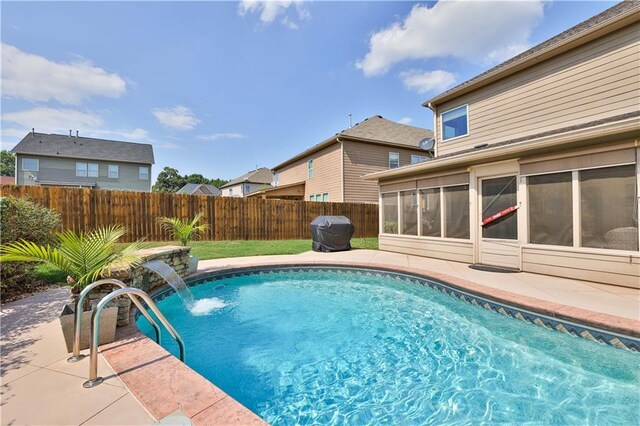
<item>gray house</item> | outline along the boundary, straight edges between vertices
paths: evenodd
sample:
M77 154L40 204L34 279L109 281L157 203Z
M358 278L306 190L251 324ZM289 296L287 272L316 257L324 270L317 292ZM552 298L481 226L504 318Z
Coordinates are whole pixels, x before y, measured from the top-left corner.
M187 183L175 193L179 194L198 195L217 196L221 195L221 191L215 186L206 184Z
M62 135L31 132L24 137L11 151L16 154L16 185L56 186L151 192L151 173L154 160L152 145L83 137Z

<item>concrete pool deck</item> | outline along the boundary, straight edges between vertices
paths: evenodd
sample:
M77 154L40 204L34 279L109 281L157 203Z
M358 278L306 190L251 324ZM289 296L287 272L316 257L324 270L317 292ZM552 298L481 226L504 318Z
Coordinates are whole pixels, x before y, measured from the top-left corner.
M261 423L250 411L242 412L233 400L173 357L167 358L160 348L149 339L125 333L119 342L101 347L99 374L107 379L105 384L89 390L81 388L88 372L88 358L76 364L66 364L67 355L57 318L60 309L70 296L66 289L57 289L2 306L1 320L2 371L0 377L2 388L1 424L152 424L179 409L195 424L234 424ZM556 308L560 306L623 324L627 327L637 327L640 319L640 290L608 286L594 283L526 273L509 274L485 272L469 269L467 264L458 263L372 250L356 250L342 253L322 253L308 252L297 255L249 257L200 261L199 273L248 267L289 264L324 264L369 266L416 272L435 277L450 277L457 281L503 295L510 295ZM183 386L184 380L198 382L198 386ZM179 370L186 371L186 376L175 374ZM182 392L190 392L188 399Z

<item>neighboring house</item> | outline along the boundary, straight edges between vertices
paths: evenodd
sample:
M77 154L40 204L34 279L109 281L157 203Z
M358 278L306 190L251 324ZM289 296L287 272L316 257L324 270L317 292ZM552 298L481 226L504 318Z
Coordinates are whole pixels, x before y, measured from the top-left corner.
M181 188L175 193L179 194L198 195L217 196L221 195L221 191L216 187L212 185L188 183Z
M273 187L252 195L267 198L293 199L313 201L378 203L378 188L375 182L363 179L362 176L374 172L394 168L426 160L431 154L419 148L420 141L433 137L433 132L429 130L401 124L385 119L380 116L373 116L339 133L274 167L275 174Z
M221 195L227 197L244 197L254 192L261 190L270 186L273 180L274 176L273 172L265 167L264 167L251 171L241 176L230 181L220 188Z
M640 2L625 1L539 45L423 103L434 111L436 134L436 157L431 161L367 176L380 182L380 249L390 251L606 283L613 285L640 288L640 259L638 230L640 134Z
M15 184L15 177L13 176L0 176L0 185Z
M16 184L23 185L81 187L100 189L138 191L151 192L151 174L154 161L152 145L82 137L61 135L30 132L12 150L16 155Z

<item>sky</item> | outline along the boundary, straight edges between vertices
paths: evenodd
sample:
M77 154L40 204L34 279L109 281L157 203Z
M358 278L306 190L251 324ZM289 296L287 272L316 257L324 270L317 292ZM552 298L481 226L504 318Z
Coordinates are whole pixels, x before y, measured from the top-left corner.
M155 157L153 178L166 166L174 167L182 174L200 173L206 177L231 179L257 167L272 167L349 127L349 113L354 124L376 114L409 125L432 129L432 113L420 104L440 93L614 5L617 2L583 1L441 1L437 2L333 1L287 1L274 2L252 1L230 2L1 2L1 148L10 149L34 127L37 132L68 134L69 129L84 136L153 144Z

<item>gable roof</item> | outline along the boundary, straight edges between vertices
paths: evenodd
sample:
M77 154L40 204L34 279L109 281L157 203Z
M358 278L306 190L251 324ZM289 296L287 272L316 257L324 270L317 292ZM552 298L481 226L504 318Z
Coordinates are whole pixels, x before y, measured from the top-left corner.
M426 138L432 138L434 134L431 130L402 124L386 119L379 115L375 115L355 124L350 128L342 131L327 139L298 154L273 168L275 170L279 169L293 162L305 157L326 147L338 141L338 138L348 139L368 143L397 146L419 150L419 142Z
M588 19L508 60L503 62L488 70L430 99L422 104L425 108L430 104L441 103L502 78L540 62L581 44L580 39L585 39L588 35L603 31L610 26L606 33L613 31L639 19L640 13L640 1L632 0L624 0L610 8Z
M195 194L199 190L203 192L204 194L208 195L217 196L221 194L220 190L216 187L212 185L204 184L187 183L175 193L180 194Z
M239 184L244 183L252 183L271 184L273 180L274 175L272 171L265 167L264 167L248 172L241 176L237 178L233 179L226 184L220 187L220 189Z
M146 144L82 137L72 137L65 135L30 132L10 151L19 154L39 155L65 158L85 159L147 164L154 164L153 146Z

